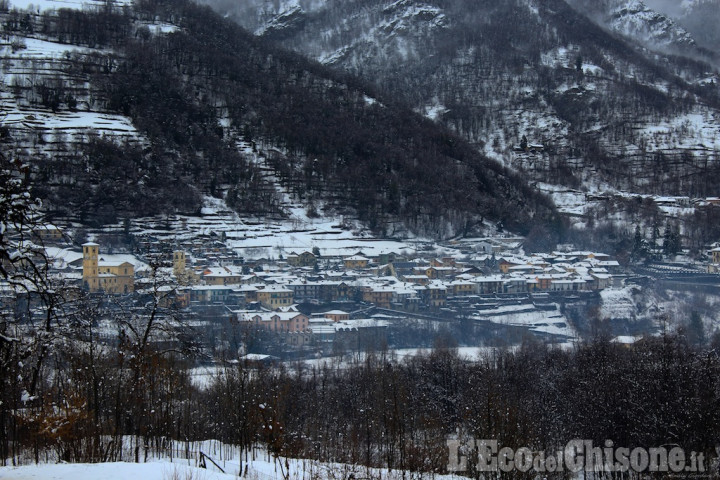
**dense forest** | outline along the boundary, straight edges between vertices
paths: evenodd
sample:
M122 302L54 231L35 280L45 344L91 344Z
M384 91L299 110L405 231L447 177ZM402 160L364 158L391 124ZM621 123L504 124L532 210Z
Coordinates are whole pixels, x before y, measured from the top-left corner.
M71 53L67 74L89 80L95 89L96 101L110 111L130 116L149 144L120 143L106 138L73 139L67 149L35 163L37 191L56 212L78 214L83 221L103 222L150 213L197 211L201 194L226 195L228 204L239 212L260 215L283 215L279 194L265 170L270 167L288 190L300 200L333 210L350 211L377 232L384 233L391 222L404 224L409 230L443 236L467 231L482 220L501 221L509 229L527 233L534 223L557 222L551 201L532 191L520 177L476 152L468 143L364 83L267 44L211 11L187 1L139 1L133 10L69 11L48 12L35 19L34 29L50 40L75 42L80 45L112 47L114 55ZM74 107L60 80L18 89L18 93L54 109ZM178 29L166 35L152 35L142 21L168 21ZM21 22L7 22L6 28L22 29ZM91 25L104 25L102 37Z

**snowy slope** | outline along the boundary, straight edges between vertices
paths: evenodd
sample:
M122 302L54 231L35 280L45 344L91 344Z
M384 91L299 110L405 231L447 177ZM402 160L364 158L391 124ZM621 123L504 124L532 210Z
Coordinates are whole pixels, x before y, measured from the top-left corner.
M82 47L45 38L39 33L7 35L0 42L0 80L3 87L0 91L0 114L13 139L24 144L34 155L55 153L65 142L81 140L86 134L105 135L138 142L144 141L128 117L105 111L98 107L97 92L91 87L88 76L74 68L76 61L86 55L113 56L114 52L106 49ZM47 86L65 92L54 110L44 105L38 93ZM70 97L74 103L70 104Z

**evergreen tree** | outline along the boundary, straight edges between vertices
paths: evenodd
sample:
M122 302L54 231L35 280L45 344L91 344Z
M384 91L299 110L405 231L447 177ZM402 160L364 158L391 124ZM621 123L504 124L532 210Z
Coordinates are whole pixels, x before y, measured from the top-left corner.
M656 254L658 247L658 240L660 237L659 221L656 219L653 221L651 237L649 248L651 254L654 255Z
M677 226L673 227L668 220L665 229L663 239L663 251L664 255L669 257L675 255L679 253L681 249L681 245L679 229Z
M672 229L669 220L668 220L665 227L663 237L663 254L668 257L673 255L672 250L673 243L672 234Z
M706 340L706 336L704 326L702 319L700 315L697 311L693 311L690 318L689 322L687 326L687 336L688 340L692 345L701 346L705 344Z
M644 237L642 233L639 225L636 225L633 243L633 247L631 256L633 260L638 260L646 255L646 246Z

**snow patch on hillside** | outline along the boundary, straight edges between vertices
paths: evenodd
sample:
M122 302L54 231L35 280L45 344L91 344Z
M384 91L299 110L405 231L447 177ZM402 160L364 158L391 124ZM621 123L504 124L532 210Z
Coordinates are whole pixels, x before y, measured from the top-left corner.
M348 43L334 50L321 52L315 55L316 60L326 65L332 65L352 56L355 51L365 50L365 46L371 45L375 56L400 56L403 61L422 55L422 45L417 44L413 39L422 37L425 31L449 27L449 21L441 8L426 4L416 4L407 0L398 0L382 9L383 18L380 22L364 24L365 19L358 15L354 16L351 20L360 24L365 32ZM324 37L343 36L345 30L351 28L348 20L324 33Z
M438 121L443 115L449 111L445 106L441 104L437 102L437 101L424 107L423 111L419 112L426 117L434 121Z
M375 256L384 253L416 252L419 240L401 241L375 238L356 224L341 217L308 218L303 205L288 204L289 218L282 220L263 219L250 217L241 217L229 209L223 200L206 196L200 216L176 216L165 220L155 217L139 218L131 221L131 232L136 235L151 235L159 241L174 243L199 237L224 237L228 246L246 259L275 259L293 252L300 253L318 247L324 256L348 256L361 252L365 255ZM119 231L124 227L120 224L104 227L107 232Z
M98 49L94 49L44 40L36 38L24 37L11 37L9 41L0 43L0 54L4 60L46 59L46 60L62 58L69 53L75 52L85 54L93 53L98 51ZM19 42L22 48L13 48L13 41Z
M107 3L102 0L10 0L10 6L18 9L25 10L36 11L55 10L63 8L80 9L98 7L102 7ZM132 0L112 0L115 7L132 4Z
M542 54L540 58L541 64L550 67L556 68L558 67L573 68L579 52L579 47L572 45L560 46Z
M637 311L637 307L633 299L636 287L625 287L623 288L608 288L601 291L600 295L602 299L602 304L600 312L601 318L622 319L632 320L636 319Z
M693 150L697 149L711 151L720 149L720 121L714 112L697 108L694 112L680 115L674 118L657 120L642 127L638 133L649 139L648 147L654 150L684 149Z
M561 186L541 183L535 185L540 191L550 196L560 212L576 216L580 216L584 215L589 206L586 194L584 192L568 188Z
M498 324L522 327L534 332L544 334L563 337L567 339L574 339L579 338L576 331L570 326L566 317L557 311L551 312L537 310L531 305L511 305L509 306L501 306L494 309L492 316L480 316L475 318L482 320L487 320Z

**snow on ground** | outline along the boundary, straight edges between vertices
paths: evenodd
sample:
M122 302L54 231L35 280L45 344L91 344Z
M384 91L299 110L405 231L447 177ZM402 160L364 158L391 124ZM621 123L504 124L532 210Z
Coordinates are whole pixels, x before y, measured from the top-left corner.
M79 250L75 251L71 249L63 249L56 247L46 247L45 249L48 259L53 263L55 267L60 269L64 268L71 263L82 259L83 255Z
M575 215L584 215L588 207L588 202L585 193L580 191L571 189L561 186L542 183L537 183L536 188L542 192L550 196L560 212Z
M640 135L648 139L648 148L654 150L682 149L714 151L720 150L720 125L714 117L714 112L707 110L698 110L698 111L663 120L655 121L644 126L639 131Z
M172 33L177 31L178 27L175 25L163 22L152 22L138 21L135 25L142 26L147 26L151 33L158 35L162 35Z
M17 467L0 467L0 477L4 480L25 480L32 479L55 480L125 480L131 478L146 480L226 480L237 479L240 468L240 462L235 450L214 441L207 441L192 445L195 450L191 452L192 460L177 458L172 462L168 459L153 459L146 463L131 463L121 462L86 464L50 464L28 465ZM366 468L356 465L329 463L298 459L274 458L257 448L253 454L255 459L249 462L246 478L250 480L271 480L287 478L295 480L328 480L352 478L383 478L391 480L411 477L415 479L456 480L464 478L453 475L415 474L394 470ZM196 458L199 450L209 456L217 465L213 464L210 460L206 461L207 469L198 468ZM230 452L234 457L224 458ZM284 472L286 465L290 470Z
M223 474L219 472L214 472L180 463L161 462L137 463L115 462L111 463L83 464L45 464L16 467L0 467L0 477L4 480L25 480L32 479L55 480L126 480L132 478L147 480L195 479L214 480L232 479L237 477L231 474Z
M630 0L620 4L611 13L612 20L609 25L612 30L629 37L640 38L657 46L668 45L675 43L693 45L694 41L689 33L669 18L649 8L640 0Z
M557 311L551 312L539 310L535 310L532 305L520 305L518 306L511 306L499 307L493 310L491 315L479 315L474 318L504 325L525 327L534 332L565 337L569 339L579 338L577 334L569 324L565 316Z
M626 287L622 288L608 288L601 291L600 293L602 300L601 313L601 318L624 319L634 319L636 316L637 308L633 299L633 289L637 287Z
M436 101L431 104L426 105L419 113L430 119L434 121L438 121L445 113L449 112L449 109L445 106Z
M371 256L392 252L401 253L414 253L418 246L419 241L404 241L373 238L352 223L347 223L341 218L324 218L310 219L305 214L305 209L299 206L290 206L288 219L281 220L257 219L239 216L228 209L223 200L206 197L199 217L178 216L170 221L170 231L164 226L165 221L155 217L132 220L132 232L137 235L149 234L163 241L175 242L210 235L225 236L226 243L245 259L278 258L294 252L312 251L314 247L319 248L322 256L350 256L359 252ZM118 225L109 227L112 231L123 227Z
M59 43L41 39L28 37L10 37L10 41L6 42L0 43L0 53L3 59L13 59L17 60L32 59L55 59L64 57L66 52L74 52L84 54L95 52L100 50L68 44ZM25 48L17 48L13 49L12 44L13 40Z
M138 133L128 117L113 114L96 112L59 112L54 114L46 111L19 109L11 100L4 124L10 127L24 128L36 131L43 131L49 134L59 134L72 135L86 132L91 130L99 134L110 134L115 137L137 137Z
M108 134L116 137L138 139L139 135L129 118L121 115L89 110L85 105L82 95L78 96L78 111L63 110L56 112L38 106L28 105L25 100L19 100L13 92L14 88L7 88L0 92L0 112L3 116L3 124L11 129L30 135L42 135L44 142L52 142L55 137L82 134L92 131L100 135ZM3 63L0 78L2 84L11 86L16 85L26 87L39 78L47 76L54 77L65 70L69 52L85 54L94 52L108 53L102 50L63 44L38 38L24 37L13 37L0 44L0 59ZM68 85L81 91L91 88L80 79L68 80ZM13 49L12 42L25 46L25 48ZM49 144L41 148L51 148Z

